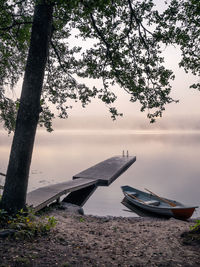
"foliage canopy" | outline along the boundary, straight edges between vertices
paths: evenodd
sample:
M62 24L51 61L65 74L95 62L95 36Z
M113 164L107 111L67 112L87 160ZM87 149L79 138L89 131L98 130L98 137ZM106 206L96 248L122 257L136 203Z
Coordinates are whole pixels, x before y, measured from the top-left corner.
M113 87L117 84L129 94L132 102L139 101L141 105L141 111L146 111L152 123L155 117L161 116L166 104L174 101L170 96L171 87L170 82L174 77L172 71L165 68L162 53L163 47L170 44L178 45L182 52L180 67L184 68L186 72L190 71L195 75L199 75L200 71L200 36L200 2L196 0L172 0L167 3L164 11L160 14L154 4L153 0L126 0L122 1L102 0L46 0L45 3L54 6L53 21L53 27L41 101L42 110L39 123L51 131L51 119L55 116L50 109L51 104L55 105L61 118L67 118L70 106L69 99L80 101L84 107L96 96L108 106L113 118L119 115L114 105L116 98ZM11 100L6 93L9 87L13 88L22 76L24 72L30 41L30 35L33 17L34 5L41 1L26 0L22 1L18 0L6 1L0 0L0 121L4 122L4 127L11 131L15 126L16 113L20 104L19 100ZM89 86L87 78L98 80L99 86ZM191 85L191 87L200 89L200 83Z

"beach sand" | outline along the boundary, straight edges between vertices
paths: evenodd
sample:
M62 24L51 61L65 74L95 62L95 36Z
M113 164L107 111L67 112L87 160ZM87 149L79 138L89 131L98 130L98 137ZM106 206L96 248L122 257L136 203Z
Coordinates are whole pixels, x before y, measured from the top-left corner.
M181 235L184 231L188 231L190 226L195 224L191 221L187 222L174 219L136 218L110 217L98 217L73 214L64 210L54 210L49 212L48 216L54 216L58 221L56 227L52 229L49 235L37 238L32 241L15 241L7 239L0 239L0 266L84 266L180 266L200 266L200 245L184 245Z

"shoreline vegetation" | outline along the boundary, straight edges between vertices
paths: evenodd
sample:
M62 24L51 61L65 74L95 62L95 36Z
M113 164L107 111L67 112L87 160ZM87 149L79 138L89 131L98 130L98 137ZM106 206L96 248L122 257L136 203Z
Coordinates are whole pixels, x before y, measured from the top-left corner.
M11 266L59 266L63 267L70 266L200 266L200 243L194 242L187 234L191 227L195 226L195 220L183 221L177 220L173 218L169 219L132 217L110 217L112 216L100 217L80 214L80 207L74 208L65 207L61 209L55 208L44 211L44 215L57 221L56 225L48 234L35 236L33 239L13 239L12 237L0 238L0 267Z

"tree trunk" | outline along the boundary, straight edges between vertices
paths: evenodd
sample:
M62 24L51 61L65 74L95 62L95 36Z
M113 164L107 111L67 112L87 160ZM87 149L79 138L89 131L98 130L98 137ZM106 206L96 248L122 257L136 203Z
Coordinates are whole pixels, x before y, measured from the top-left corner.
M45 0L40 2L35 6L34 13L30 46L27 61L21 96L19 109L16 122L16 127L11 150L6 179L4 190L1 203L1 207L13 213L25 207L29 172L31 161L35 135L39 117L40 109L40 100L44 77L45 68L49 49L49 44L51 35L52 21L53 5L45 4Z

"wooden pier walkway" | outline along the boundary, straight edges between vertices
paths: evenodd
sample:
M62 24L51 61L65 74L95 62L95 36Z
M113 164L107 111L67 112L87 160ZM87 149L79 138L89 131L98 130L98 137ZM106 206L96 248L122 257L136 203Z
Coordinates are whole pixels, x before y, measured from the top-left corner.
M63 201L69 202L75 204L83 205L95 189L99 186L108 186L133 164L136 160L136 157L130 157L117 156L108 159L97 164L92 167L81 172L73 176L73 180L69 181L39 188L27 194L27 205L32 207L36 211L37 211L57 200L62 196L71 193Z

